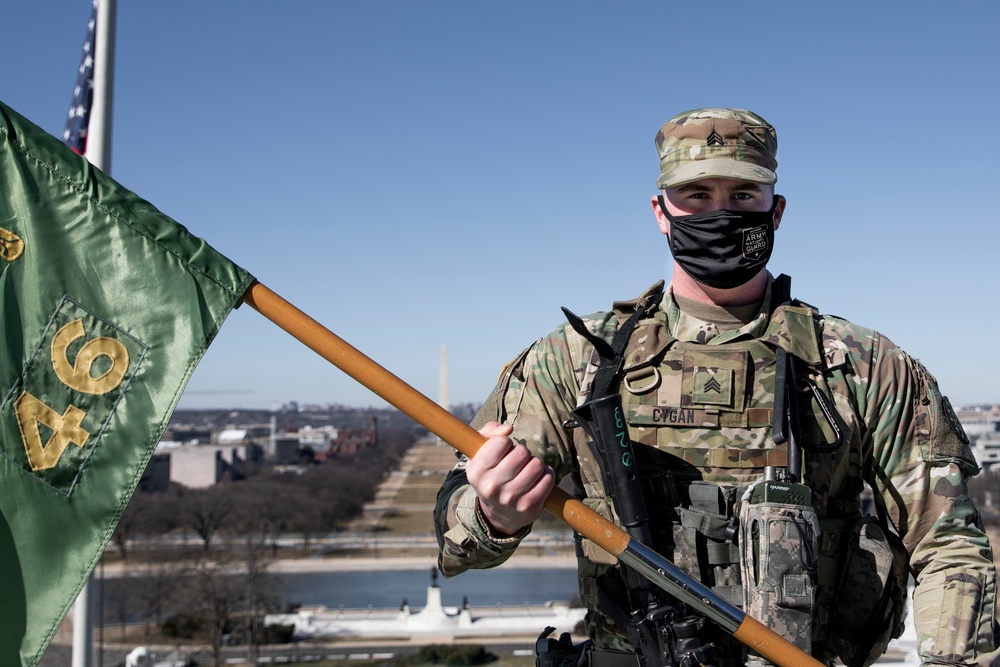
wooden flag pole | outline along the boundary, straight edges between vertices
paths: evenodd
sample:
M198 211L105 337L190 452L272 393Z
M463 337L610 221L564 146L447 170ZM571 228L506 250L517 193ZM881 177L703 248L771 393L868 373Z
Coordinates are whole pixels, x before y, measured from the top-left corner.
M627 532L594 512L557 486L546 500L545 509L671 594L717 624L759 654L781 667L825 667L821 663L765 626L721 598L658 554L630 537ZM485 440L481 434L381 366L262 284L255 281L243 296L242 300L318 354L466 456L473 457Z

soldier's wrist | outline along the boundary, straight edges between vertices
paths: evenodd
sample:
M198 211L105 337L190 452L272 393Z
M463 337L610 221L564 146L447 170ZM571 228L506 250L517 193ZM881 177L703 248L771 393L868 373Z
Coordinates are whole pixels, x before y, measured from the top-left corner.
M512 534L506 534L491 523L486 517L482 509L482 506L477 496L475 503L475 515L476 519L486 536L493 542L497 544L508 544L516 542L522 539L530 531L530 526L525 526Z

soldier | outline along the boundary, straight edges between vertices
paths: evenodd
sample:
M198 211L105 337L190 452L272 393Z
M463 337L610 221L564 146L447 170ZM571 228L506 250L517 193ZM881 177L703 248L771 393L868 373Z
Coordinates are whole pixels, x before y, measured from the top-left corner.
M546 496L557 482L569 476L576 496L607 519L620 519L606 475L576 408L592 399L604 356L620 331L610 391L620 396L641 479L641 499L648 509L650 546L720 595L757 616L821 660L861 666L875 661L901 629L907 573L915 580L913 605L922 664L998 665L997 576L981 519L967 494L966 480L979 471L964 432L931 373L882 335L789 298L785 285L765 269L787 203L774 192L777 142L775 129L757 114L740 109L701 109L680 114L663 125L655 139L661 170L651 208L675 258L671 285L656 284L639 298L560 327L525 350L508 366L474 423L488 439L472 460L461 460L442 486L435 515L444 576L504 563L540 516ZM580 588L593 647L586 659L591 665L650 665L658 660L636 642L634 579L600 547L577 535ZM794 563L756 592L772 570L754 562L774 540L771 533L758 534L753 490L770 478L801 483L806 490L792 531ZM698 631L713 665L741 665L756 658L713 626ZM864 495L872 497L879 519L861 519ZM787 494L771 505L783 511L790 502ZM671 648L673 662L691 661Z

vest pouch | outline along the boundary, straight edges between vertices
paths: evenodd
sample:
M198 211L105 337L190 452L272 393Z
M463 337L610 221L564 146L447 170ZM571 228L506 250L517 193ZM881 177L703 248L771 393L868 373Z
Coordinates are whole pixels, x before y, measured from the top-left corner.
M739 536L745 612L808 654L812 648L812 622L818 582L817 563L820 529L817 514L809 503L810 491L803 485L764 480L750 487L744 494L740 504ZM761 657L750 661L757 664L767 664Z
M904 623L908 573L906 550L898 536L882 529L875 517L867 516L858 520L851 532L840 577L831 628L829 643L846 666L857 667L874 663L885 651L890 641L902 633Z
M698 580L709 584L713 592L735 606L742 605L742 587L740 583L740 556L736 541L734 512L739 489L724 487L711 482L694 481L687 484L677 484L677 492L680 506L674 509L679 521L672 526L671 549L663 549L663 542L658 542L654 545L670 556L675 565Z

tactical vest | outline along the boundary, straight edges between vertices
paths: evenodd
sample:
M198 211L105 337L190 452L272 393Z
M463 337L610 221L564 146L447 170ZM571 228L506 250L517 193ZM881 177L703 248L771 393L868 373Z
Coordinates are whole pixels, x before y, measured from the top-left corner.
M628 342L620 391L654 532L653 548L736 606L742 606L739 551L733 538L736 504L740 491L763 475L766 466L786 467L788 460L788 445L775 445L773 434L775 403L776 348L781 348L797 360L798 432L804 448L802 478L810 488L823 536L820 542L817 612L813 636L822 640L826 632L847 536L860 513L860 495L862 491L860 421L848 394L851 370L839 340L823 341L818 311L807 305L794 301L775 307L763 334L712 345L676 340L669 331L665 312L659 308L638 324ZM616 521L612 504L605 497L602 479L593 479L593 466L582 466L579 472L589 507ZM584 539L580 545L585 556L595 564L610 565L615 559ZM598 360L595 356L584 375L578 404L586 402ZM578 457L592 457L581 428L573 433ZM634 309L635 301L614 304L619 323L624 321ZM831 421L843 435L842 445L827 452L837 436ZM817 391L833 410L826 414L816 396Z

